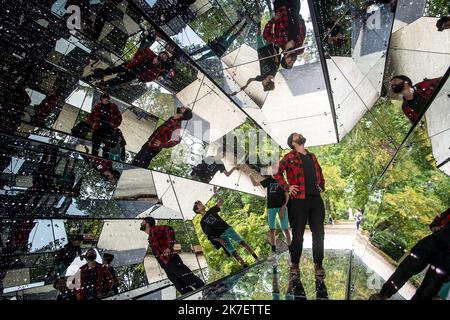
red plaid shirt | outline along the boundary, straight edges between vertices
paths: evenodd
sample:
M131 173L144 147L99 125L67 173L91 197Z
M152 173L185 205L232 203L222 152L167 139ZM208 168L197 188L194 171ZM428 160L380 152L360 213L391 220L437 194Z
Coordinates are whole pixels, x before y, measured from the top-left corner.
M92 123L92 127L95 131L98 129L102 120L102 113L104 113L104 108L108 109L108 114L105 115L109 118L109 126L115 128L119 127L122 122L122 115L119 110L116 104L110 103L106 106L102 105L102 103L98 103L93 107L92 111L89 116L87 122Z
M181 134L180 133L181 129L181 125L182 119L175 119L172 117L165 122L155 130L155 131L150 137L148 142L154 150L160 150L163 148L168 148L172 147L176 145L180 142L181 138ZM162 144L158 147L154 146L154 143L157 139Z
M96 288L97 294L100 298L105 296L109 293L111 289L113 284L113 280L110 272L109 271L107 266L96 262L94 268L96 269L97 277ZM81 301L85 299L86 283L86 279L89 268L88 264L84 264L86 265L81 266L79 270L80 274L80 287L75 289L75 291L79 296ZM76 284L77 277L75 277L72 283Z
M139 49L133 57L129 62L125 64L125 68L130 68L144 63L151 66L146 71L141 73L137 75L138 79L143 82L149 82L153 81L157 79L162 70L162 66L161 63L157 65L153 65L153 59L158 55L148 48L143 49Z
M448 209L436 217L430 225L430 228L437 227L444 227L450 224L450 208L448 208Z
M172 250L175 243L175 238L174 229L170 226L163 225L159 226L155 226L150 228L149 238L148 240L151 248L155 255L166 264L170 261L171 257L173 254ZM165 249L171 249L171 254L167 256L163 255Z
M285 191L289 191L289 186L295 185L299 186L299 190L297 194L291 197L298 199L306 199L306 193L304 173L303 164L300 154L296 150L292 150L282 158L279 164L279 169L276 175L274 176L278 183ZM325 191L325 181L322 172L322 170L315 155L310 153L306 150L308 155L311 156L312 160L314 161L317 181L318 185ZM286 174L288 183L287 184L283 175L284 171Z
M414 86L415 90L414 96L412 100L403 100L402 110L411 123L415 123L418 119L421 112L426 105L421 105L420 100L423 100L426 104L431 97L434 91L440 82L442 78L431 79L425 80L419 83Z
M34 220L14 220L10 222L10 232L8 238L6 242L6 248L13 248L21 250L26 250L28 246L29 236L33 228L35 227L36 223Z
M294 40L295 44L295 48L303 45L306 35L306 28L304 20L300 18L299 27L299 31L297 39L288 39L288 26L289 24L287 8L288 7L284 6L277 9L277 12L281 14L281 18L277 19L273 18L267 23L264 29L263 36L266 42L272 43L277 45L283 49L289 40ZM304 48L296 51L298 55L304 52Z

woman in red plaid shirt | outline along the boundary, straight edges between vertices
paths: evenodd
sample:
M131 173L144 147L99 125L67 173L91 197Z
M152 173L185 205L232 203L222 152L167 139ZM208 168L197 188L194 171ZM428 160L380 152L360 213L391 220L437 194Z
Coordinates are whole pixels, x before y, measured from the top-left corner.
M281 160L279 164L279 169L275 177L280 186L289 193L290 198L287 205L289 216L289 220L292 230L291 257L291 273L295 274L299 272L299 263L302 252L303 244L303 237L307 221L309 225L312 233L313 256L316 276L319 280L325 278L325 271L322 265L324 254L324 230L325 208L320 193L325 191L325 182L321 168L314 154L310 153L305 147L306 138L297 133L293 133L289 137L287 142L292 151L285 155ZM286 172L287 182L283 176Z
M132 164L141 167L147 168L154 157L164 148L171 148L178 144L181 140L181 124L183 120L186 121L191 120L193 115L191 109L184 107L180 107L174 116L170 118L157 128L149 138L148 142L143 145L141 149L136 155Z
M392 78L390 83L392 91L397 94L401 94L403 99L402 110L405 115L413 125L418 120L421 113L426 106L431 97L438 86L442 78L427 79L414 85L413 84L411 79L404 75L397 75Z
M300 0L276 0L274 3L275 15L266 25L264 29L263 37L266 43L271 43L281 48L285 52L302 46L306 37L306 29L305 22L301 17L299 13L300 9ZM285 54L281 60L281 64L283 68L288 69L292 68L296 60L298 55L303 53L305 49L299 49Z
M183 262L180 256L174 251L175 239L175 235L173 227L166 225L162 225L156 226L156 222L154 218L150 217L143 218L140 229L149 235L148 241L153 254L161 267L166 273L169 279L180 293L183 294L193 291L193 288L197 289L204 286L204 282L191 271Z

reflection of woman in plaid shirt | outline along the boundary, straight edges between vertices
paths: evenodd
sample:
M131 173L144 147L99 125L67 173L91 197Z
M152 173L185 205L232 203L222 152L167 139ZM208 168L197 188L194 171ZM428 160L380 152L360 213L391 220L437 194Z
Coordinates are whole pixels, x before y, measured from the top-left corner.
M429 267L421 284L412 298L412 300L431 300L436 296L445 282L448 282L450 275L450 207L448 209L436 217L429 226L433 233L419 241L411 250L409 254L400 264L396 270L383 286L380 292L371 296L370 300L381 300L388 299L393 295L413 276L423 271L429 264Z
M173 254L173 249L175 242L175 238L174 229L170 226L162 225L160 226L156 226L150 227L149 239L149 243L153 252L163 263L167 264L172 256Z
M302 46L306 37L306 27L305 22L301 17L299 13L300 9L300 1L296 0L279 0L281 1L274 1L275 15L266 25L263 33L263 37L266 42L276 45L285 51L288 51ZM292 68L298 55L303 53L305 49L299 49L289 53L285 53L281 61L282 68L288 69Z
M136 155L133 161L133 165L147 168L154 157L164 148L169 148L178 144L181 140L181 124L183 120L187 121L192 118L192 113L191 109L185 107L177 108L177 113L166 121L154 131L152 135L149 138L148 142L143 145L141 149Z
M145 217L141 225L141 230L145 232L149 235L149 244L160 266L166 273L168 278L174 285L179 292L184 294L194 290L192 288L197 289L204 286L204 282L193 273L183 262L180 256L173 251L175 240L174 229L170 226L164 225L156 226L156 221L151 217Z

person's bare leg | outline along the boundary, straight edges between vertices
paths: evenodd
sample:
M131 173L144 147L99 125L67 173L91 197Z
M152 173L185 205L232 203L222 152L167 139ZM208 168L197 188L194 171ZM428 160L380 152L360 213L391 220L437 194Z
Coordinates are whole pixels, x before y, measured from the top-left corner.
M284 230L284 232L287 244L288 244L289 247L291 244L292 239L291 238L291 234L289 229L285 229L287 230Z
M237 252L238 251L234 251L232 254L232 256L242 265L240 266L246 267L248 266L245 262L240 256Z
M239 244L246 249L253 257L256 261L258 258L258 257L251 247L245 242L244 241Z
M276 244L276 231L274 230L269 230L270 242L271 246L275 246Z

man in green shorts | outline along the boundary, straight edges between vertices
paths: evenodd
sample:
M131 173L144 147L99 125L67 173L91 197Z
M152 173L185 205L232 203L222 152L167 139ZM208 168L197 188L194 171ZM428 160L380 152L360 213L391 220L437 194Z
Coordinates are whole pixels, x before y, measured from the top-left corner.
M258 257L251 247L242 239L238 233L219 216L220 208L224 202L222 198L218 197L217 204L208 210L206 208L201 201L196 201L192 210L197 214L202 214L201 224L200 222L203 231L216 249L223 247L226 252L234 257L245 269L248 265L240 256L232 244L232 240L245 248L257 261Z
M282 231L283 230L289 249L291 242L291 237L289 229L289 225L288 214L286 204L289 199L288 193L283 190L273 176L278 171L277 165L274 165L267 168L269 175L263 180L258 182L251 173L250 178L254 186L263 186L267 191L267 205L268 219L270 242L272 249L272 255L276 254L276 216L278 215Z

